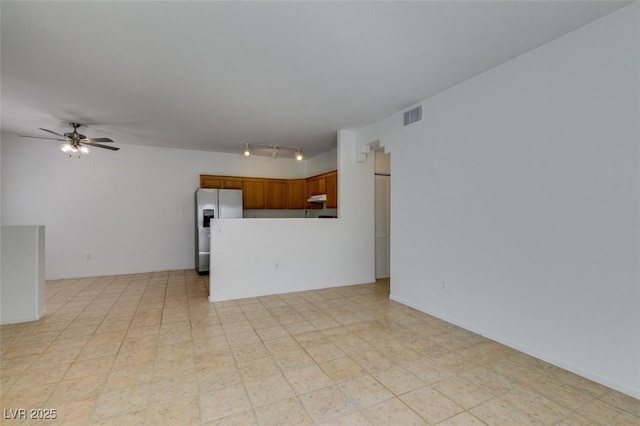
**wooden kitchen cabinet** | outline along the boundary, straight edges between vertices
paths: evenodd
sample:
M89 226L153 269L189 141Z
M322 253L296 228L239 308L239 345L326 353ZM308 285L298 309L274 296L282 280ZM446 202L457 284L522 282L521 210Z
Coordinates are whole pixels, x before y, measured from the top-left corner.
M200 188L227 189L243 189L243 209L319 209L323 207L323 203L308 203L306 200L313 195L327 194L326 208L337 208L337 170L304 179L281 179L253 178L233 176L207 175L200 175Z
M287 181L287 209L302 209L306 208L307 193L306 188L306 179L291 179Z
M337 183L337 171L328 173L325 177L326 185L326 193L327 197L326 208L337 208L338 204L337 191L338 186Z
M243 189L243 178L241 177L222 176L212 175L200 175L200 188L228 189Z
M318 194L326 194L326 179L325 175L320 175L322 176L318 176L318 182L317 186Z
M313 178L309 178L306 180L307 186L307 197L308 199L311 195L315 195L319 194L318 189L318 181L314 176Z
M287 209L287 180L266 180L265 204L267 209Z
M265 186L266 180L262 179L245 178L243 184L243 209L265 209Z
M200 175L200 188L222 188L223 186L223 179L221 176L205 175Z
M243 189L243 178L228 177L224 177L223 180L223 188L228 189Z
M319 176L314 176L307 179L308 191L308 195L318 195L326 193L326 181L324 175L317 175Z

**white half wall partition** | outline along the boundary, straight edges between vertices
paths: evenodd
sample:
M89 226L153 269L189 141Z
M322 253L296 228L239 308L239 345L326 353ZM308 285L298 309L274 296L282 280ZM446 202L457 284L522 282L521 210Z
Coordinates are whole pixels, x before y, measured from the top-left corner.
M391 298L493 339L635 397L640 397L640 130L640 82L639 3L634 3L422 102L424 120L402 128L402 112L357 132L359 146L378 140L391 154L392 179L391 194Z
M2 239L0 244L3 256L0 266L0 324L5 324L35 321L41 318L45 313L45 226L35 226L2 226Z
M218 301L370 282L374 282L373 191L373 160L362 163L355 162L355 132L343 130L338 133L338 199L339 213L337 219L219 219L211 222L210 301Z

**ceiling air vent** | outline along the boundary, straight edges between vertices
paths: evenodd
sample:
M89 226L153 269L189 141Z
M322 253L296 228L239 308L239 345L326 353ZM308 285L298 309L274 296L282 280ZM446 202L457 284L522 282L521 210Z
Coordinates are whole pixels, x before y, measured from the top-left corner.
M403 118L403 126L406 126L416 122L422 120L423 113L423 109L421 105L417 107L405 112Z

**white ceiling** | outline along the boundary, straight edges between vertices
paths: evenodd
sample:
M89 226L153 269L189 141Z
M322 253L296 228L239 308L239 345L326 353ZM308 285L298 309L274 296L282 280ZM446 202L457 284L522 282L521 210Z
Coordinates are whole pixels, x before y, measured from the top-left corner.
M39 127L66 133L69 120L89 124L82 132L90 137L112 137L119 145L138 144L224 152L242 152L246 140L267 144L301 146L308 157L335 147L337 130L365 126L560 36L629 3L612 1L406 2L1 2L1 125L4 132L45 136Z

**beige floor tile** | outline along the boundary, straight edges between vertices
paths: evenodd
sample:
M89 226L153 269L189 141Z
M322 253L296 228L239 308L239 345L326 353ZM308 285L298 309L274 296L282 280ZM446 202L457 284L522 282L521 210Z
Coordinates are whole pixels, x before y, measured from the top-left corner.
M427 386L415 390L400 396L400 399L424 419L429 423L433 424L446 419L464 411L464 409L447 398L431 387Z
M420 379L429 384L446 379L455 375L452 371L439 366L429 358L424 357L402 363L402 367L403 367Z
M2 357L5 359L15 358L19 358L31 355L39 355L46 351L51 343L50 341L45 343L35 343L27 345L18 345L10 347L3 352Z
M317 363L321 363L332 360L340 358L346 357L346 353L339 348L336 344L331 342L305 348L309 354Z
M305 350L300 349L289 352L286 352L273 354L273 358L279 366L281 370L286 371L297 369L307 366L316 365L315 361L311 358Z
M238 363L257 359L266 357L270 355L270 353L267 349L262 342L247 342L247 343L232 348L231 352Z
M254 329L248 320L244 320L246 321L231 324L223 325L222 327L226 335L232 334L243 333L253 333Z
M600 400L594 400L576 410L576 413L599 425L640 425L638 417L633 416L629 413Z
M335 386L331 386L316 390L300 396L300 399L312 419L317 423L322 423L345 415L355 410L355 408L346 396Z
M601 399L611 405L628 412L636 416L640 417L640 400L621 393L614 390L612 390L607 393L601 397Z
M197 380L195 374L190 374L192 375L180 376L171 379L154 382L151 384L149 405L154 405L166 403L174 400L183 398L194 395L198 392Z
M231 366L223 366L202 370L197 373L198 383L200 393L209 392L218 389L242 383L242 380L239 372L234 365Z
M245 388L253 407L256 407L291 397L296 394L282 374L277 374L253 381L245 382Z
M256 329L256 332L263 341L267 341L277 339L283 337L289 336L290 334L284 327L280 325L273 326L264 328Z
M293 337L289 336L282 337L264 342L265 346L272 355L274 354L294 351L295 350L301 350L302 348Z
M55 383L19 389L12 389L1 394L1 405L3 409L14 409L38 407L44 407L47 400L59 384Z
M595 398L593 395L579 390L563 383L550 381L532 381L527 383L526 388L568 409L574 410L587 403Z
M333 384L332 380L328 377L320 367L315 364L295 370L286 371L285 376L296 393L300 394L307 393L313 390L329 386Z
M295 426L312 425L314 424L300 401L297 397L292 397L272 403L264 405L255 409L255 414L257 418L258 424L263 425Z
M258 425L255 415L253 410L247 410L235 414L204 423L203 424L210 426L254 426Z
M205 370L211 368L220 368L222 367L227 368L236 367L236 362L230 350L225 352L221 351L217 353L204 353L198 354L193 357L193 361L195 365L197 371Z
M314 346L322 344L330 343L329 339L319 331L315 330L314 331L304 332L306 333L296 334L294 337L299 344L304 348L308 348Z
M101 394L97 401L93 418L99 420L119 414L146 408L149 400L150 390L150 385L145 384L127 388L112 391Z
M324 426L366 426L371 424L363 414L359 411L355 411L346 415L330 421L322 425Z
M336 383L350 380L367 374L363 368L349 357L342 358L336 359L320 364L319 365L331 379Z
M424 424L426 420L450 425L477 424L480 419L488 424L640 425L640 402L594 382L430 316L389 300L389 281L215 303L208 302L208 277L181 270L152 273L51 281L46 286L47 316L37 322L0 326L0 386L2 405L44 407L55 403L65 419L61 424L196 424L201 421L207 424L311 424L325 420L331 424Z
M240 385L236 385L200 394L200 413L201 421L205 422L229 416L233 414L241 412L252 407L246 393L244 386Z
M468 412L463 412L439 423L438 422L438 426L465 426L484 425L486 424Z
M428 425L425 421L400 400L396 398L392 398L383 402L362 410L362 413L372 425L381 426L393 425L414 426Z
M524 414L502 400L498 398L494 398L470 410L470 413L477 417L489 425L502 426L525 425L543 425L543 423Z
M152 380L155 381L163 380L186 375L190 375L195 373L195 366L192 355L180 359L164 362L158 362L154 364L153 375Z
M231 354L231 349L226 340L225 336L218 336L214 337L208 336L202 336L200 337L194 337L194 341L192 342L195 355L208 354L208 355L227 354Z
M394 361L388 358L378 351L374 350L371 350L355 354L351 356L355 361L363 367L366 371L370 373L374 373L391 368L395 365Z
M345 353L350 354L356 354L376 349L364 340L357 336L353 335L351 336L345 336L337 337L331 340L342 349Z
M143 409L127 413L117 415L99 420L95 420L90 423L93 426L143 426L147 424L147 411Z
M341 383L338 386L341 391L345 394L358 409L362 409L376 404L393 397L393 394L383 387L374 377L367 375L368 376L363 376L350 381Z
M165 425L169 426L176 425L191 425L200 424L200 415L199 396L194 395L173 401L168 403L152 406L147 409L147 415L146 419L148 425Z
M303 334L309 332L316 331L316 329L310 322L304 321L299 321L301 322L296 322L284 325L285 329L294 336L299 334Z
M553 425L556 426L594 426L598 424L591 421L577 414L573 413L570 415L560 420Z
M425 385L425 383L409 372L401 367L397 366L373 374L373 376L389 390L396 395L399 395L419 388Z
M458 375L446 379L435 383L434 382L431 386L457 404L465 409L469 409L478 405L498 395L497 393L480 383L473 382Z
M60 382L55 390L51 395L47 402L49 405L53 406L67 402L80 401L89 399L96 400L99 395L103 385L106 380L107 376L105 373L100 375L90 376L84 376Z
M280 372L280 369L271 356L237 363L238 369L240 372L242 379L247 382L270 376Z
M30 368L22 375L16 379L10 388L10 390L16 390L38 386L58 382L61 380L70 366L70 363L63 363L55 365L51 365L47 368Z
M141 367L137 367L129 369L117 370L112 370L109 374L102 390L105 392L128 388L132 387L138 384L147 384L151 382L153 371L152 366L149 365Z
M109 371L115 359L114 355L111 356L103 357L86 360L81 360L74 362L66 373L65 380L86 376L101 374L107 374Z
M58 404L55 407L57 415L55 419L52 419L32 422L32 424L53 424L76 425L80 425L87 424L90 420L91 414L95 404L95 400L87 399L86 400L76 401L71 401Z
M538 420L544 423L551 423L564 417L569 414L569 410L528 389L522 388L518 388L500 397L500 398L523 413L534 419Z

